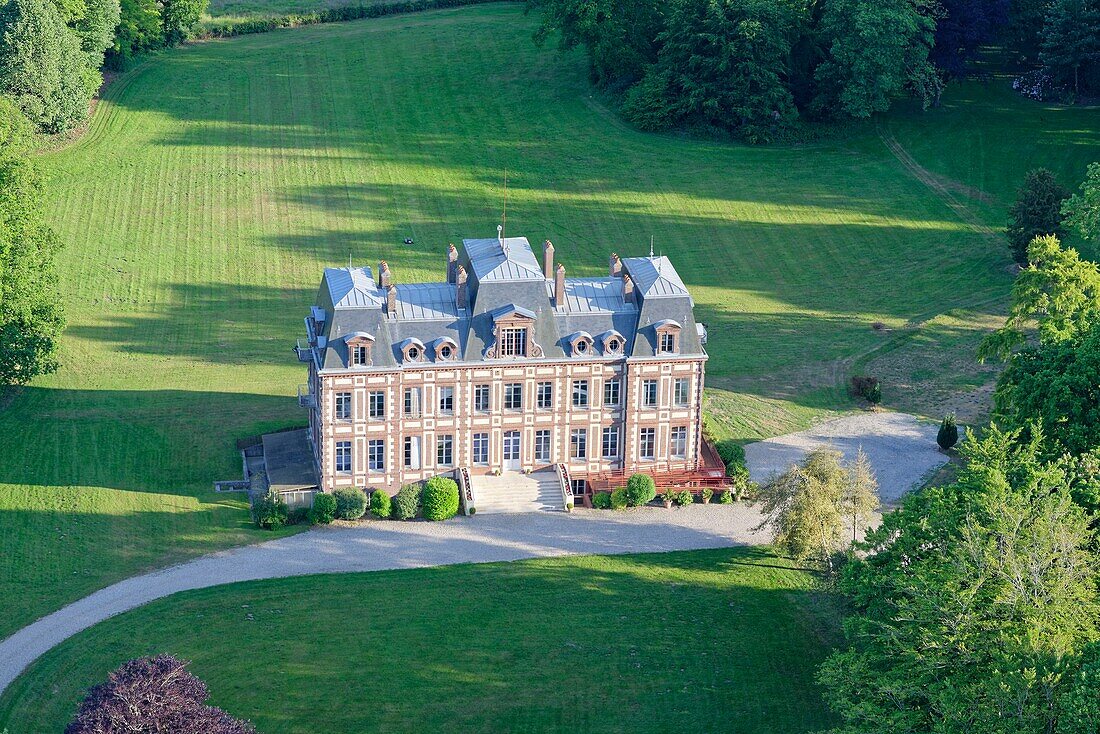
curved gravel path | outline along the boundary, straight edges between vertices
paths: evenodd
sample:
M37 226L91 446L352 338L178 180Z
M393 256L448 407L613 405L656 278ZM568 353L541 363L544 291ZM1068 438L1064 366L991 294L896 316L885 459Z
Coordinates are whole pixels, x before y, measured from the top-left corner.
M101 621L154 600L181 591L243 581L322 573L371 571L582 554L615 554L712 548L769 542L768 534L751 532L761 517L746 505L696 505L670 511L663 508L641 508L619 513L578 509L573 514L545 513L459 517L444 523L412 522L370 522L318 528L294 536L212 554L176 566L127 579L96 592L41 619L0 642L0 693L40 655L73 635Z

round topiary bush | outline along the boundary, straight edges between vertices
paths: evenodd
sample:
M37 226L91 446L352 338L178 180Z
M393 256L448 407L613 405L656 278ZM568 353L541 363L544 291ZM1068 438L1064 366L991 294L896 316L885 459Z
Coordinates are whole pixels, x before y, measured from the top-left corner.
M310 521L315 524L329 524L335 519L337 510L337 500L333 495L325 493L319 493L314 496L313 503L310 513Z
M718 504L734 504L734 498L732 489L728 489L721 492L718 497Z
M388 493L380 489L374 491L371 496L370 503L370 511L373 516L380 519L385 519L390 517L391 513L391 499Z
M625 498L628 506L635 507L647 504L656 497L656 489L654 481L652 477L646 474L636 473L629 478L625 491Z
M459 491L457 483L452 479L445 477L433 477L426 482L421 495L422 513L425 520L438 521L449 519L457 514L459 507Z
M336 517L345 520L355 520L360 518L365 514L366 506L366 496L363 490L356 488L344 488L336 490L333 494L336 502Z
M611 509L611 495L606 492L596 492L592 498L592 504L595 509Z
M392 499L391 506L391 517L400 520L408 520L414 518L418 515L420 508L421 490L417 484L408 484L403 486Z
M625 487L621 487L613 491L610 496L610 503L611 509L619 510L624 509L628 506L627 496Z
M280 495L275 490L269 490L265 496L256 501L253 509L255 521L258 526L265 529L274 530L281 528L287 523L288 515L288 507Z

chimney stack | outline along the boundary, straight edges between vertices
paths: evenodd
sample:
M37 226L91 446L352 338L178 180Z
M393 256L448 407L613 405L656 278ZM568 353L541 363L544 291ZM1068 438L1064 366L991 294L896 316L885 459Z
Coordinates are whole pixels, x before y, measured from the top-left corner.
M457 269L456 278L456 287L455 294L456 304L459 309L463 309L467 308L467 274L465 268L459 264Z
M624 303L634 302L634 294L635 290L633 281L629 274L623 273L622 295Z
M378 284L380 288L386 289L392 284L391 274L387 261L380 261L378 268L379 270Z
M391 283L386 289L386 298L385 313L388 318L396 318L397 314L396 301L396 286Z
M454 244L450 243L448 247L447 260L447 282L453 284L456 282L458 254L457 250Z
M548 281L554 277L554 256L555 248L549 239L544 242L544 276Z
M565 268L563 264L559 264L556 269L555 273L554 290L554 306L557 308L564 308L566 304L565 284L566 272Z
M622 274L622 263L620 257L615 253L610 254L609 273L610 277L620 277Z

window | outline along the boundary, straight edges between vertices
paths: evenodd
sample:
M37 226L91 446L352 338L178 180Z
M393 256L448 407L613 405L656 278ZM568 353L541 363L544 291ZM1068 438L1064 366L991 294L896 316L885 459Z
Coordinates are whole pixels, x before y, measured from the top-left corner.
M352 445L351 441L337 441L335 447L335 471L341 473L351 473L352 469Z
M542 409L551 409L553 406L553 383L549 382L541 382L537 384L537 408Z
M606 343L606 351L610 354L619 354L622 348L622 342L617 338L612 337Z
M364 345L357 345L353 347L352 354L352 363L356 366L368 365L368 348Z
M407 361L413 362L417 361L420 357L420 351L418 347L414 346L409 346L405 352Z
M474 390L474 409L479 412L489 412L490 408L490 385L475 385Z
M570 455L572 459L587 459L587 429L575 429L571 432L570 445Z
M587 380L573 380L572 404L575 407L587 408L589 404L588 394L589 384Z
M619 457L619 431L618 427L604 427L602 433L602 456L606 459L614 459Z
M576 340L574 345L574 349L575 353L579 355L583 355L587 353L589 345L587 340L583 338Z
M618 406L620 399L620 381L615 379L604 382L604 406Z
M404 393L404 414L407 416L418 416L420 413L420 401L421 395L420 388L417 387L413 388L405 388Z
M453 463L453 435L442 435L437 437L437 466L451 466Z
M674 401L677 406L685 406L689 405L690 399L690 378L677 378L674 383Z
M381 391L373 391L368 393L368 415L370 419L377 420L385 418L385 392Z
M587 493L587 480L583 479L570 479L571 486L571 490L574 495L583 495Z
M534 455L534 460L538 462L550 462L551 458L551 430L538 430L535 432Z
M658 403L658 380L643 380L642 385L642 402L644 407L656 407Z
M681 426L677 427L673 427L671 431L670 446L671 457L681 459L686 458L687 448L687 430L686 426Z
M667 332L662 332L659 336L659 353L675 353L675 338L674 334Z
M644 428L640 430L640 442L639 455L642 460L653 460L655 457L655 428Z
M473 460L474 464L488 464L489 460L489 433L475 433L472 440Z
M374 472L379 472L384 471L385 466L384 449L384 440L378 439L373 439L368 441L368 470Z
M442 414L453 414L454 410L454 386L441 386L439 389L439 412Z
M509 410L518 410L522 409L522 383L509 383L504 386L504 409Z
M437 353L440 360L450 360L454 355L454 349L450 344L444 343L439 348Z
M527 355L527 328L512 328L510 329L503 329L500 336L501 341L500 350L500 356L523 357Z
M341 420L348 420L352 418L352 393L337 393L335 396L335 418Z
M404 467L411 469L419 469L421 464L421 438L418 436L409 436L404 438Z

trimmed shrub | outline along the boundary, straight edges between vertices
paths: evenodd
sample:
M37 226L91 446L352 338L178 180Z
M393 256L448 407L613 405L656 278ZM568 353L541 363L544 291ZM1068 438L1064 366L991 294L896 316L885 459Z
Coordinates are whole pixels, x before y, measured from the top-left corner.
M459 491L457 483L452 479L445 477L433 477L426 482L421 495L422 513L425 519L433 521L440 521L448 519L456 515L459 508Z
M708 503L714 495L713 490L708 487L701 489L701 498L704 503Z
M287 523L288 515L288 508L281 496L274 490L269 490L264 497L256 501L253 510L255 521L258 526L265 529L274 530L281 528Z
M312 523L317 524L329 524L335 519L337 510L337 499L331 494L323 493L319 493L314 496L313 503L309 516Z
M954 415L948 415L943 420L937 436L937 442L941 449L946 451L953 447L958 441L958 430Z
M610 496L610 508L616 510L620 510L625 509L628 505L627 495L625 486L613 491Z
M625 497L627 505L633 507L641 506L647 504L656 497L656 488L653 478L647 474L635 473L629 479L625 491Z
M671 491L668 493L673 503L678 506L683 506L692 504L694 501L692 494L689 490L683 489L685 490Z
M720 493L717 500L718 504L734 504L734 494L732 489L727 489Z
M392 498L391 505L391 517L400 520L408 520L414 518L418 515L420 508L421 491L417 484L408 484L401 487L397 494Z
M592 504L595 509L610 509L612 505L611 494L604 492L596 492L592 498Z
M300 507L290 510L285 524L289 526L297 525L309 522L309 509L304 507Z
M380 489L374 491L371 496L370 503L370 511L372 515L379 519L385 519L390 517L391 513L391 499L388 493Z
M366 496L363 490L356 488L343 488L337 490L333 493L336 503L336 517L345 520L355 520L361 518L366 512Z

